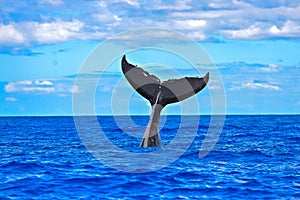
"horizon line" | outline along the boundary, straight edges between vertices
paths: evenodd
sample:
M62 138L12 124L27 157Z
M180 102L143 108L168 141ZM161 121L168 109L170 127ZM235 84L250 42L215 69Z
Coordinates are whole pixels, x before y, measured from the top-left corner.
M272 116L285 116L300 115L300 113L230 113L228 114L212 114L214 115L208 114L198 114L200 115L194 114L183 115L177 114L165 114L160 116L267 116L265 115ZM67 115L0 115L0 117L95 117L93 116L102 117L110 117L117 116L115 117L134 116L139 116L143 117L150 116L149 114L137 114L127 115L123 114L117 115L107 114L103 114L91 115L87 114L79 115L69 115L65 114Z

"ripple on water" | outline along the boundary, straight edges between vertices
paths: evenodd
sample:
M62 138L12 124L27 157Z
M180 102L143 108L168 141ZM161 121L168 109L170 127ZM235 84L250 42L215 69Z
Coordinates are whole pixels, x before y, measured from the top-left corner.
M214 199L300 199L299 163L300 147L299 126L300 116L227 116L223 131L217 144L207 157L199 159L199 150L209 126L210 117L202 116L196 137L188 150L178 160L166 167L156 171L145 173L125 173L108 167L94 158L82 143L76 131L72 117L28 117L0 118L0 150L1 154L0 167L0 199L102 199L199 199L203 198ZM156 149L147 150L139 148L140 139L127 134L116 125L113 117L99 117L98 119L104 127L107 135L112 142L120 147L143 155ZM162 136L164 144L168 144L174 137L181 117L166 117L165 126L162 130ZM196 122L192 117L180 124L187 133L195 127ZM138 124L146 127L148 117L135 116L134 120ZM126 127L126 120L122 118L117 122L133 133L141 129L133 127ZM93 118L82 118L86 125L82 130L90 131L94 130L88 126ZM150 161L138 164L146 168ZM133 165L131 159L124 164ZM110 149L102 149L109 153Z

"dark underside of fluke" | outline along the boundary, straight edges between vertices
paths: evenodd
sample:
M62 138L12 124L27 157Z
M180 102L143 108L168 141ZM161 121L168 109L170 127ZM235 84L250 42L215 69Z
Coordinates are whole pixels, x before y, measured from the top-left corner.
M161 146L161 141L159 133L159 122L161 110L167 105L173 103L179 102L196 94L202 90L206 85L209 80L209 72L203 77L200 78L196 77L186 77L179 79L171 79L163 82L157 77L148 73L140 67L133 65L127 62L125 54L121 61L122 70L126 78L132 87L141 95L145 98L151 103L152 109L151 115L141 143L141 147L152 147Z

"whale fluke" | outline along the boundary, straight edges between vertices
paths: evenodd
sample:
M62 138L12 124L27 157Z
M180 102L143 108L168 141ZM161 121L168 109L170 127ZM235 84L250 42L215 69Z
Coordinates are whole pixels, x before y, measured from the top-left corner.
M167 105L169 104L178 102L190 97L199 92L205 87L209 80L209 71L205 76L200 78L196 77L186 77L179 79L171 79L163 82L157 77L148 73L140 67L133 65L127 62L125 54L121 62L122 70L126 78L133 88L141 95L149 101L152 107L152 111L149 122L145 131L141 145L142 147L146 147L161 146L161 142L159 132L159 122L161 110Z

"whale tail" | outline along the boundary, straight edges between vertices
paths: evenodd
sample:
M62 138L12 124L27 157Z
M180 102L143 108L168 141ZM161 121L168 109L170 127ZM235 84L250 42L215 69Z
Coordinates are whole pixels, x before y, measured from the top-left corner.
M209 72L204 77L200 78L196 77L186 77L179 79L171 79L163 82L157 77L148 73L148 72L137 66L131 64L127 62L125 54L121 63L123 73L130 84L137 92L149 101L152 107L151 115L141 143L141 147L148 147L161 146L161 142L159 132L159 122L161 110L168 104L175 103L183 100L194 95L199 92L205 87L209 80Z

